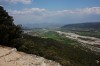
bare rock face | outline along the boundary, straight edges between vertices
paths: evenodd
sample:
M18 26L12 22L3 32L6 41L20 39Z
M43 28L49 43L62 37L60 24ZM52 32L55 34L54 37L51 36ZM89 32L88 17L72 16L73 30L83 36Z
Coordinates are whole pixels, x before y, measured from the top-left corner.
M0 46L0 66L62 66L60 64L54 61L48 60L42 57L37 56L35 55L27 54L22 52L18 52L15 48L4 47Z

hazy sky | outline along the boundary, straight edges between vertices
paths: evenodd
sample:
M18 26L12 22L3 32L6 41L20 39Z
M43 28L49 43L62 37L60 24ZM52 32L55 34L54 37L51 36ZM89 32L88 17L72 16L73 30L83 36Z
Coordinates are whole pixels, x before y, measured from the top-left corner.
M87 22L99 22L100 20L100 0L0 0L0 5L4 6L4 7L9 13L9 14L13 16L16 23L18 24L22 24L29 23L29 24L34 23L43 23L41 22L46 23L44 22L49 23L66 23L64 24L71 23Z

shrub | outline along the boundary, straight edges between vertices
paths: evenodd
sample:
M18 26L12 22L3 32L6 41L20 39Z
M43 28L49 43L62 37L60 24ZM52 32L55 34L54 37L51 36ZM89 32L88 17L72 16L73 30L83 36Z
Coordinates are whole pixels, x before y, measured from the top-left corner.
M0 7L0 44L6 44L10 43L10 41L14 39L19 38L21 37L22 29L21 30L21 25L16 25L12 22L14 21L12 16L9 16L8 11L7 13L5 9L4 11L4 9L1 5Z

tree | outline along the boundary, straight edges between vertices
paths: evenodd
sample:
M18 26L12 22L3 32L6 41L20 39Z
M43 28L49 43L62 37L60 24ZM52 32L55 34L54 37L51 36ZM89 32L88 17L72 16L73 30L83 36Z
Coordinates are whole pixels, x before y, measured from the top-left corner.
M10 41L14 39L22 37L21 36L22 30L20 25L15 25L13 22L14 20L12 16L9 16L8 11L7 13L5 9L4 11L4 9L1 5L0 8L0 44L6 44L10 43Z

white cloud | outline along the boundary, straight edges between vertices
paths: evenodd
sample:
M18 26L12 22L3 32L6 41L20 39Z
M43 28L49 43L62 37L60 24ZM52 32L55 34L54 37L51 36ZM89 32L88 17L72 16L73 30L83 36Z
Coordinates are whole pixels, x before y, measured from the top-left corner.
M29 8L21 10L20 11L16 10L10 10L9 12L13 14L17 14L15 15L20 14L33 14L33 15L37 13L41 14L50 15L66 15L71 14L69 15L74 14L78 14L82 15L83 13L83 15L92 14L100 14L100 7L92 7L90 8L77 9L73 10L68 10L54 11L49 11L45 9L35 8L27 9Z
M66 10L58 11L56 12L61 13L64 14L62 13L67 14L85 14L83 15L90 14L100 14L100 7L92 7L90 8L86 8L80 9L70 10Z
M20 11L16 10L10 10L10 13L15 14L32 14L39 13L43 13L44 12L45 14L46 10L46 9L34 8L30 8L32 9L24 9Z
M72 21L74 22L75 20L76 22L79 21L90 20L88 19L96 21L97 19L92 16L91 18L90 15L100 15L100 7L92 7L90 8L77 9L73 10L64 10L54 11L50 11L45 9L37 8L26 9L20 10L9 10L9 13L13 16L14 16L15 21L18 22L25 22L23 23L31 22L29 23L34 22L59 22L64 21L62 22L67 21L73 22Z
M85 14L100 14L100 7L93 7L91 8L87 8L76 10L80 13Z
M31 4L32 2L32 0L2 0L3 2L14 3L12 4L20 3L27 4Z

